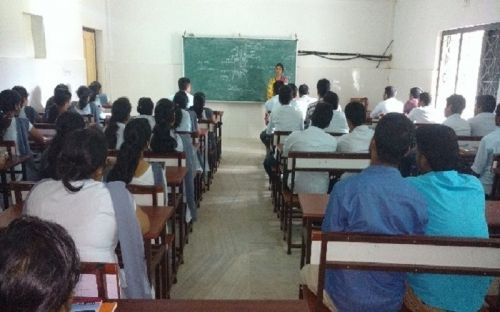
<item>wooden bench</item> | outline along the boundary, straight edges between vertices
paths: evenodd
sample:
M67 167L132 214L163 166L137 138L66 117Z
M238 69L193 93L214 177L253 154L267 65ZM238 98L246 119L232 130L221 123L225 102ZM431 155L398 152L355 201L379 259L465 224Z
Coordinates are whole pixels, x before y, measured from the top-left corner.
M290 184L290 188L283 187L282 191L284 200L284 213L286 221L285 225L287 244L287 253L290 254L292 247L297 248L301 247L301 244L292 244L292 220L295 218L302 218L297 195L295 191L295 176L297 172L323 172L330 175L334 174L338 176L346 172L359 172L369 166L370 162L370 155L367 153L341 153L319 152L289 152L287 164L288 172L291 177ZM282 181L285 187L288 181Z
M325 285L325 277L326 269L360 270L377 271L423 273L456 274L463 275L500 276L500 239L487 239L423 236L383 235L372 235L352 233L319 233L313 237L311 264L319 265L317 295L312 293L305 284L300 287L310 303L310 308L319 311L325 308L323 304L323 292Z
M101 300L118 299L120 298L120 290L118 281L119 269L118 264L114 263L80 262L80 279L75 288L75 295L73 299L74 302L82 301L86 299L97 299Z

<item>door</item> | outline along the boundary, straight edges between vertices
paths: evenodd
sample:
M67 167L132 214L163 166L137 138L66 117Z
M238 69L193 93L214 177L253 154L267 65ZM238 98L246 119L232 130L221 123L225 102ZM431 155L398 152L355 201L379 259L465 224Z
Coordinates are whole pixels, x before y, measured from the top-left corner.
M95 30L86 28L83 28L83 37L84 55L86 66L87 85L97 80L97 75L96 52L96 41Z

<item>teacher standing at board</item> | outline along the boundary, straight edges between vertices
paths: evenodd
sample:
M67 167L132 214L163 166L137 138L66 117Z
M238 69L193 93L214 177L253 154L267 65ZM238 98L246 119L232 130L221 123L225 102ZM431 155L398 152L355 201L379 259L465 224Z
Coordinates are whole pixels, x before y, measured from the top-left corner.
M282 63L278 63L275 67L275 77L271 78L268 83L267 86L267 99L270 99L273 95L273 86L276 81L281 81L285 84L289 83L288 82L288 78L284 75L284 67Z

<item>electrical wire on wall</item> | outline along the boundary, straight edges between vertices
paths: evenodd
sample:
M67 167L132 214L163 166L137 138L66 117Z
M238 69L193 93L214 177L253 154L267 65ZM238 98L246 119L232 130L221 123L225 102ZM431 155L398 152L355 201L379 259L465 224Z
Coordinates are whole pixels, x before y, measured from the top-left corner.
M356 59L364 59L370 61L378 62L377 69L380 64L380 62L385 61L391 61L393 55L385 55L392 44L394 42L391 40L387 47L382 55L376 55L357 53L344 53L312 51L304 50L299 50L298 53L299 56L316 56L325 59L335 61L348 61Z

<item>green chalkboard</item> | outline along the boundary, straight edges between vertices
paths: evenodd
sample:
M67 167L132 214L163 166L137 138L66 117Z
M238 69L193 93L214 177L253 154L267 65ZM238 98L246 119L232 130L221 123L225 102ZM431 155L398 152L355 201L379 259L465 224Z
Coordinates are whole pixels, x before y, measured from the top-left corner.
M295 77L297 46L297 40L252 39L240 38L216 38L184 37L183 41L184 57L184 76L191 78L193 92L200 91L204 92L208 100L233 101L265 101L267 83L274 75L274 68L277 63L282 63L285 67L285 75L289 78L289 82L295 82Z

